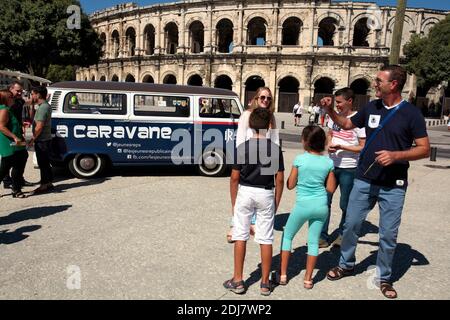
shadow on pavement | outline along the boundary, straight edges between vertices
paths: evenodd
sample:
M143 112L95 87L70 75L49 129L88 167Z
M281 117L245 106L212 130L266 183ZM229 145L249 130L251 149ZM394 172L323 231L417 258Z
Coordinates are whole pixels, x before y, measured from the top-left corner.
M39 225L35 225L33 226L21 227L11 232L7 232L10 230L4 230L0 232L0 244L10 245L21 241L24 240L30 236L25 233L30 233L34 231L38 230L42 228L43 227Z
M0 217L0 225L12 224L28 220L33 220L38 219L59 213L67 210L73 206L70 205L61 205L63 206L43 207L39 207L27 209L15 212L5 217Z

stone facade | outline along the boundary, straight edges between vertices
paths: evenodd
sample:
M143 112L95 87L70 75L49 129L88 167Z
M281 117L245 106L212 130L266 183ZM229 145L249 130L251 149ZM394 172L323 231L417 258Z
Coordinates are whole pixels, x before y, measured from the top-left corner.
M275 93L277 111L289 111L299 98L305 106L311 104L312 100L341 87L350 86L358 93L360 103L373 94L370 84L378 68L387 62L395 17L395 7L377 7L369 3L320 1L230 0L211 1L197 0L187 0L180 2L140 7L132 3L124 4L92 14L90 20L104 42L104 56L98 65L79 69L76 80L114 81L127 81L200 85L227 88L239 94L244 104L259 85L266 85ZM444 18L448 12L424 9L407 9L403 34L403 45L407 42L413 34L427 34L432 26ZM405 95L415 91L414 77L410 77L405 89Z

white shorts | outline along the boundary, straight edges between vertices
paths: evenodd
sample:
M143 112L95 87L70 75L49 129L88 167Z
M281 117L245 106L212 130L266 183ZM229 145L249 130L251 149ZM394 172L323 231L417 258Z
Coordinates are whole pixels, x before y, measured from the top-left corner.
M273 244L274 236L274 231L275 197L274 190L268 190L260 188L242 186L240 184L235 205L233 219L232 240L247 241L250 236L250 227L252 216L256 212L255 237L255 242L262 244Z

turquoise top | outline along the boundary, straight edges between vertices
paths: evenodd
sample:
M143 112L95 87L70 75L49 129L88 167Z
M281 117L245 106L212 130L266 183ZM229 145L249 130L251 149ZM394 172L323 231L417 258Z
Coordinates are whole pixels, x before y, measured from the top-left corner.
M298 168L297 193L297 199L309 199L327 196L327 192L325 186L325 182L328 175L334 168L333 161L328 156L316 155L305 152L305 153L296 157L293 163L294 167Z

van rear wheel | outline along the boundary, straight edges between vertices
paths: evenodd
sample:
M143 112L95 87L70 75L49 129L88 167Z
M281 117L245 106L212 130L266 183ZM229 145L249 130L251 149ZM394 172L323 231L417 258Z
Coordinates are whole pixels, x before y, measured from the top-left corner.
M226 170L226 166L224 154L221 150L205 150L202 155L202 157L198 165L198 169L200 173L205 176L222 176Z
M93 177L100 174L104 169L106 165L106 159L98 154L77 154L74 158L70 160L69 165L69 169L72 174L76 177L82 179L92 178Z

